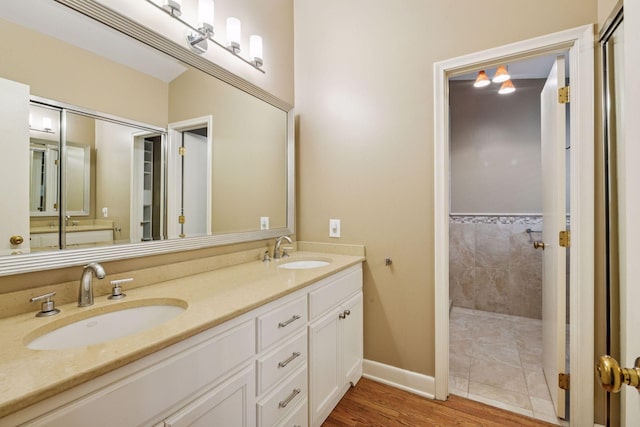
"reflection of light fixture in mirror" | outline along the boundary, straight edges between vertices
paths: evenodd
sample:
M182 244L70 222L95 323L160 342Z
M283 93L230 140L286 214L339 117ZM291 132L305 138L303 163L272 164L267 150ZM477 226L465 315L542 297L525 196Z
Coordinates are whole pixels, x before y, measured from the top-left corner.
M43 117L42 120L42 128L39 128L33 127L32 122L33 124L33 118L32 114L29 114L29 129L34 131L46 133L55 134L55 133L52 129L53 125L52 124L52 119L49 117Z
M181 14L182 0L163 0L162 5L163 9L167 10L172 16L177 16L177 17L181 16Z
M226 23L227 21L226 33L227 37L228 49L237 54L240 52L241 32L241 24L240 20L234 17L228 17Z
M501 83L506 81L510 79L511 78L506 68L506 67L501 65L497 69L492 81L495 83Z
M474 87L479 88L488 86L491 82L483 69L478 74L474 84Z
M251 35L249 40L250 52L250 60L254 63L256 67L261 67L263 64L262 53L263 55L262 41L262 37L258 35Z
M503 82L498 92L500 94L509 94L515 92L515 88L511 80L506 80L508 81Z

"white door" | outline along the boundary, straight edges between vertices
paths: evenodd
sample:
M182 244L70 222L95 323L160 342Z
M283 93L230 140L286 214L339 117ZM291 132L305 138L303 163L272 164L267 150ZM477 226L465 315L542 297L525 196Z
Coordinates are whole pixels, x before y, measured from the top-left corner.
M0 255L7 255L23 253L28 253L30 249L29 240L29 174L24 172L29 170L29 86L5 79L0 79L0 136L0 149L2 153L0 157L0 193L6 196L4 207L0 212ZM12 236L21 237L23 242L14 239L14 244L10 241Z
M623 106L620 112L624 114L618 126L622 137L618 139L618 189L620 218L619 223L620 295L621 328L621 358L620 363L622 367L633 368L635 359L640 356L640 311L637 303L640 299L640 170L638 163L640 159L640 145L637 140L640 133L640 100L637 95L640 91L640 80L636 77L640 71L640 2L633 1L624 3L624 26L623 41L624 59L623 74L615 76L619 87L624 87L617 96L624 96L621 101ZM622 425L627 426L637 425L640 415L640 394L632 387L624 386L622 390L621 403ZM629 118L623 121L623 117Z
M208 178L207 169L207 158L208 154L207 137L202 135L191 132L183 132L183 145L186 150L183 159L183 214L186 218L183 230L183 234L187 237L202 236L207 235L207 208L208 198L202 196L207 194L207 182Z
M558 236L560 231L566 229L565 147L566 135L566 104L558 103L558 88L565 85L565 66L563 57L557 57L541 94L542 205L544 254L543 259L543 287L542 292L543 308L542 312L543 326L543 369L558 418L565 418L565 406L566 392L558 387L558 374L566 371L565 367L566 347L566 249L559 245Z

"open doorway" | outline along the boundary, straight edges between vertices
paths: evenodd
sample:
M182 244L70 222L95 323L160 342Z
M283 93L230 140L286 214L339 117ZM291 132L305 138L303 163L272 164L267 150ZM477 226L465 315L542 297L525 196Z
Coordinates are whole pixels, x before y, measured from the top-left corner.
M568 248L560 247L549 237L568 227L568 203L564 183L570 170L565 158L570 149L565 123L568 104L558 102L558 87L568 87L569 83L565 77L565 55L552 54L503 64L499 67L469 72L449 80L450 144L449 293L452 307L450 321L450 393L558 424L567 418L566 392L558 387L558 374L569 374L565 357L568 353L566 279ZM565 199L558 207L556 201Z
M436 350L435 377L435 398L445 400L450 392L449 375L449 217L450 211L449 188L449 162L450 120L448 82L450 78L470 72L533 57L569 52L569 67L572 79L570 111L571 143L572 150L571 163L570 197L572 210L572 236L570 271L570 333L572 338L570 346L571 380L570 391L570 418L573 425L593 425L593 374L592 370L593 330L593 197L593 35L593 26L585 26L437 63L434 68L435 88L435 188L435 313L436 322L435 345ZM495 371L493 375L501 375L502 371Z

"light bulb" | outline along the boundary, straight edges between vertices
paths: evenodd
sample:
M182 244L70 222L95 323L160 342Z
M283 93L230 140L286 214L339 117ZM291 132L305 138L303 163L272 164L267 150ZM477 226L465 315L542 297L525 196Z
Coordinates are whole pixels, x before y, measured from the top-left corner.
M505 66L499 66L494 76L492 81L495 83L501 83L506 81L510 79L511 78Z
M241 31L241 25L240 20L234 17L228 17L227 20L227 25L226 29L227 35L228 48L236 53L240 51Z
M479 88L488 86L491 82L483 69L478 74L474 84L474 87Z
M250 57L252 62L258 67L263 66L263 50L262 37L258 35L251 35L249 40L250 50Z
M501 87L498 92L500 94L509 94L515 92L515 88L511 80L506 80L508 81L503 82Z
M198 7L198 28L204 30L205 32L213 34L214 30L214 0L199 0Z

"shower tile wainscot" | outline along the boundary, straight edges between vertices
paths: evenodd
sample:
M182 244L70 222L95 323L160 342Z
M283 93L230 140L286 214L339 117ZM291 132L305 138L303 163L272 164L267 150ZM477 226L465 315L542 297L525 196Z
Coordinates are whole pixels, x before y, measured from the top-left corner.
M535 232L542 230L542 217L538 215L522 216L456 215L450 215L450 259L449 266L450 296L453 307L459 307L537 319L541 319L542 305L542 251L534 249L532 241L541 239L542 235ZM534 233L527 233L527 229L532 229Z

